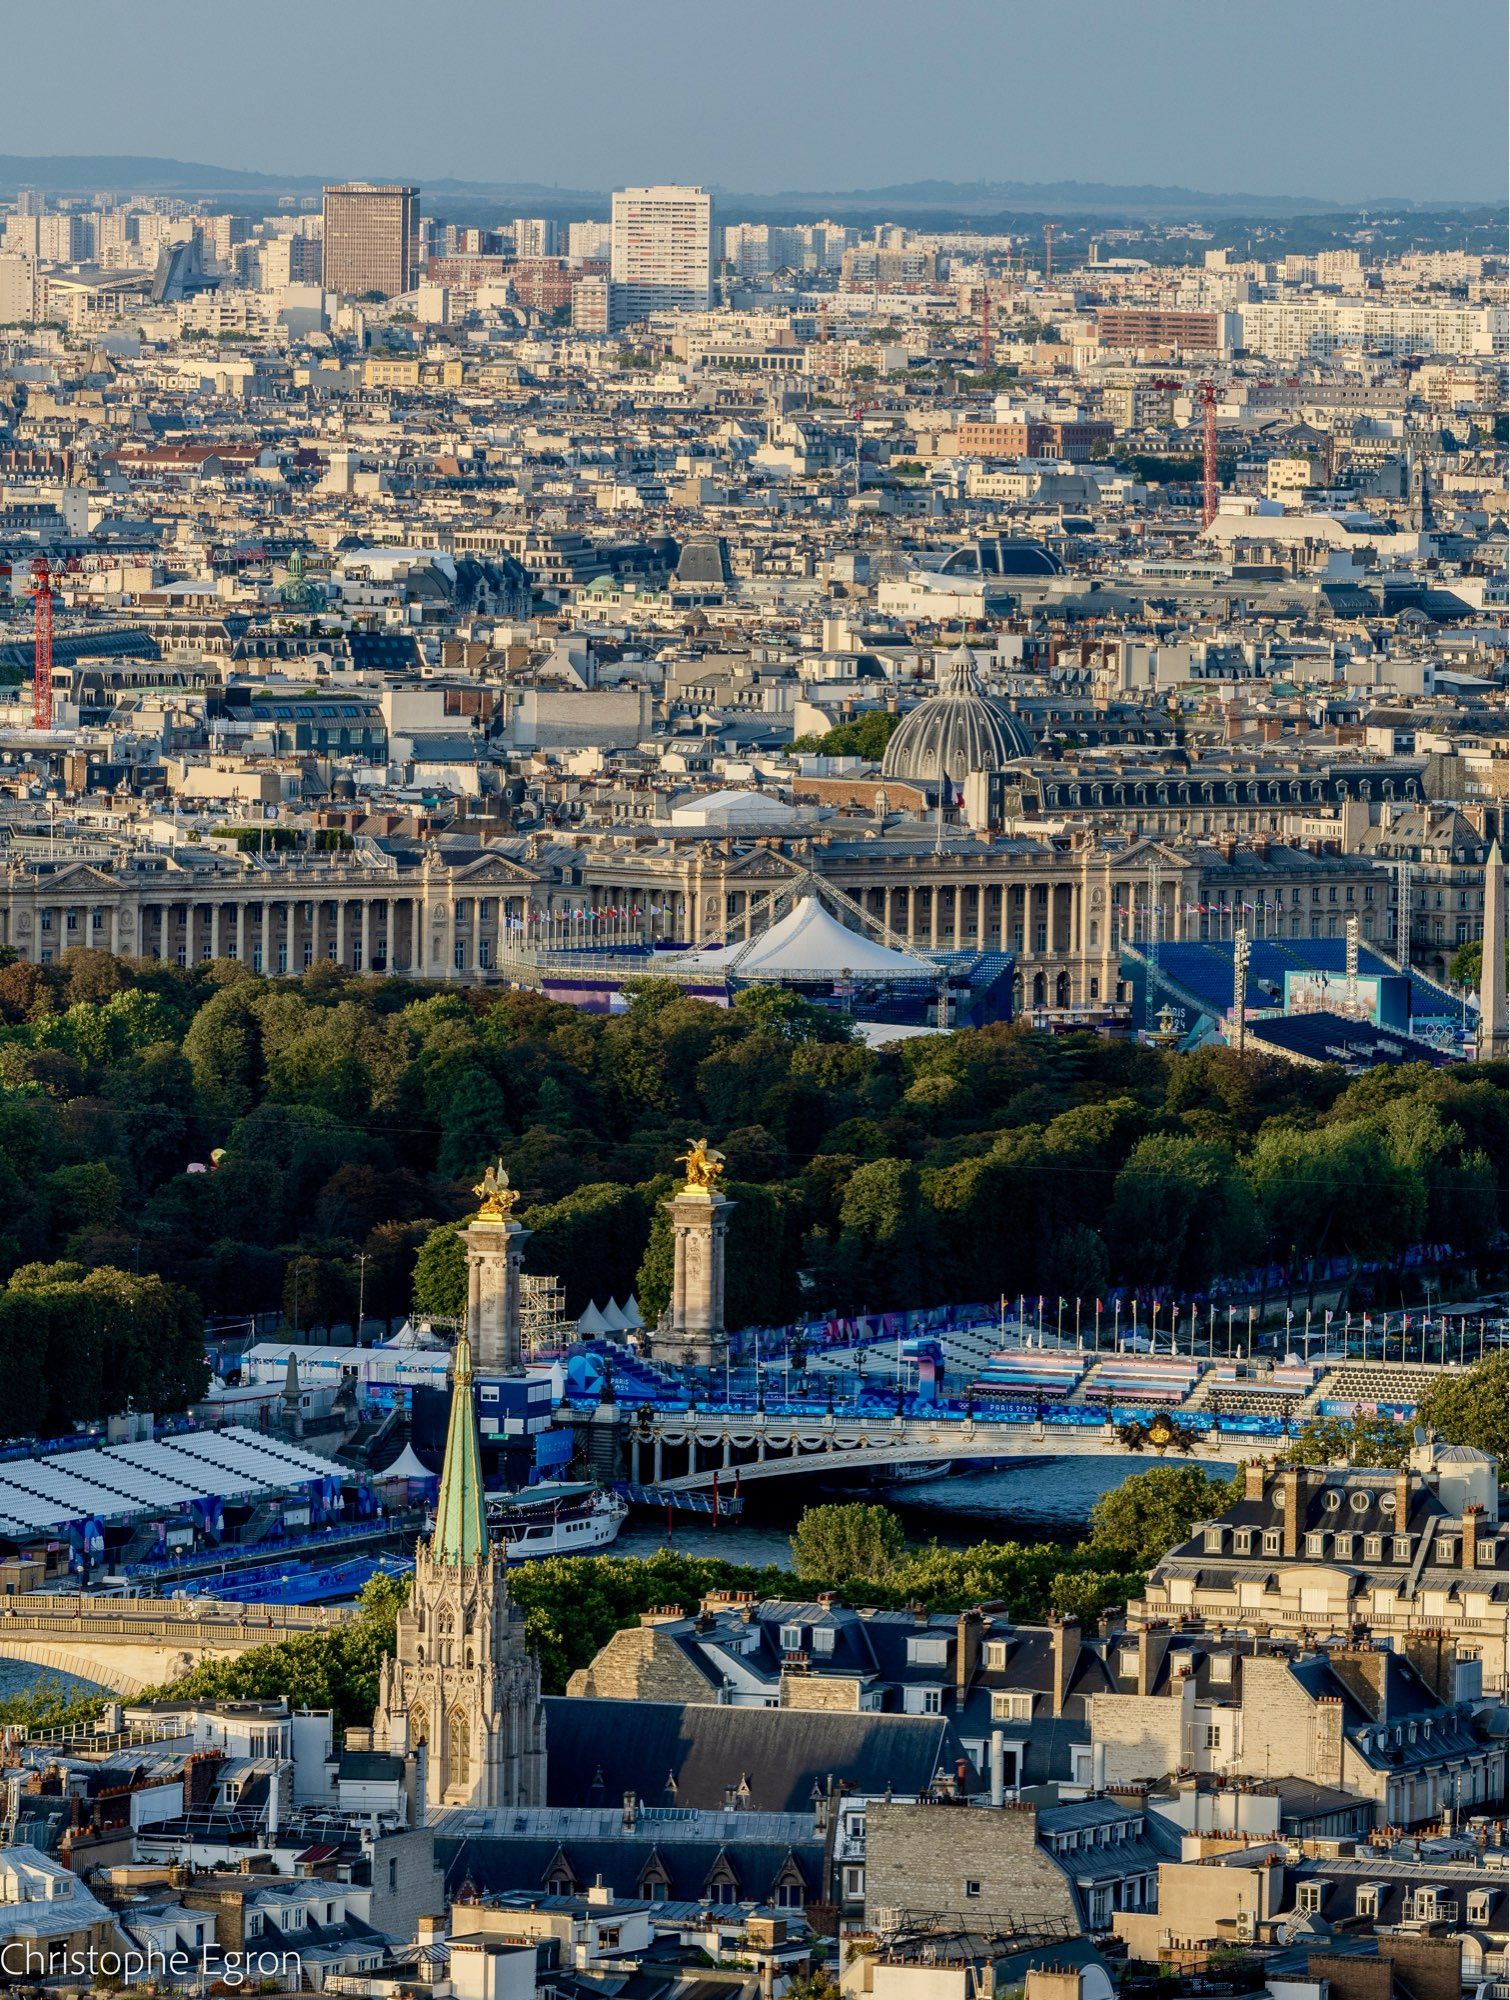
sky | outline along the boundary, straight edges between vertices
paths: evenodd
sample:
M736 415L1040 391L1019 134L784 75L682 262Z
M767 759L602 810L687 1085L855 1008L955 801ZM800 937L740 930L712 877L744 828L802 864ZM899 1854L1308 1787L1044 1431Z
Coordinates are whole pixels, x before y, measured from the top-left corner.
M1179 184L1209 192L1315 196L1327 199L1503 200L1507 186L1505 0L131 0L68 0L66 23L49 7L10 11L4 42L10 79L0 150L18 154L136 153L319 177L461 178L595 189L658 179L690 180L743 193L864 188L928 179Z

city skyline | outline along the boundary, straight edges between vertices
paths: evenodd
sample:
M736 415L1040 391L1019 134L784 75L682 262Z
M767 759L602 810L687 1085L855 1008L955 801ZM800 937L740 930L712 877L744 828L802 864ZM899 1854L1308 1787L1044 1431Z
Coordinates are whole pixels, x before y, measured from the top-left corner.
M1505 15L1482 0L1456 0L1450 35L1436 16L1396 3L1308 10L1297 0L1273 0L1223 17L1219 43L1195 0L1165 0L1134 15L1096 2L1050 15L955 0L921 20L897 14L877 37L873 13L842 0L816 12L775 0L755 20L731 16L709 37L689 0L649 0L630 17L589 0L552 13L524 3L503 14L468 0L446 0L429 14L438 56L429 66L390 60L410 21L388 0L361 8L335 0L316 13L265 0L260 38L237 52L238 92L226 93L222 49L183 0L147 0L129 22L104 10L71 52L68 97L13 105L7 141L15 155L152 154L292 177L535 183L592 189L680 180L748 195L883 189L915 181L1080 181L1346 203L1500 201L1506 192ZM8 41L18 65L44 53L39 29L18 20ZM645 119L645 100L664 91L666 115ZM161 92L165 51L170 51L175 90ZM150 148L139 109L153 101ZM521 75L555 87L519 90ZM1095 115L1067 116L1070 101Z

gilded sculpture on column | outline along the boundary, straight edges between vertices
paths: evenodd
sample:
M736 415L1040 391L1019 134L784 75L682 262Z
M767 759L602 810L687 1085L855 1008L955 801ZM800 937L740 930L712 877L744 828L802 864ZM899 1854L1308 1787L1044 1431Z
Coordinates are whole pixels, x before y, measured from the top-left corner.
M502 1158L487 1167L480 1182L475 1184L472 1191L479 1199L480 1205L475 1220L507 1221L519 1198L519 1191L511 1186Z
M684 1192L711 1193L725 1170L724 1155L710 1147L705 1138L689 1141L688 1151L677 1158L677 1163L685 1168Z

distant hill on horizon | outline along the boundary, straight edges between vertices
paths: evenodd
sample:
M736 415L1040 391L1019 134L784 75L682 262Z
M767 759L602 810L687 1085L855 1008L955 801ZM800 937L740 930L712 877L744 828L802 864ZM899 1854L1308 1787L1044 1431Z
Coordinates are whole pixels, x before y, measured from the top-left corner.
M1322 197L1207 192L1178 186L1069 181L1039 183L1014 180L965 183L933 179L850 190L785 192L757 198L768 203L811 202L871 208L888 203L901 210L918 208L998 211L1019 206L1037 211L1104 213L1109 209L1146 213L1200 213L1297 214L1350 209L1356 205Z
M714 189L726 214L811 216L871 214L882 207L894 215L998 218L1007 213L1211 218L1236 216L1271 217L1356 213L1363 209L1395 212L1491 209L1489 202L1418 202L1404 196L1352 204L1325 197L1214 193L1177 186L1070 181L1032 182L1013 180L961 182L927 179L868 188L789 190L766 194ZM0 197L31 187L54 195L164 193L186 197L311 195L327 184L327 177L273 172L162 157L115 155L0 155ZM588 206L607 212L609 191L521 181L417 176L423 193L466 201L528 204L527 213Z

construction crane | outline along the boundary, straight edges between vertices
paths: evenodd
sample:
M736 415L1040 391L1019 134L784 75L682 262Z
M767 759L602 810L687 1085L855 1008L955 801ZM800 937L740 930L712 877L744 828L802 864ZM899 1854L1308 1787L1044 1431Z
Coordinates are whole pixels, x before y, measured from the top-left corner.
M34 615L34 663L33 728L49 732L53 723L53 597L55 583L64 576L111 566L108 562L94 561L86 562L73 555L62 558L51 558L44 553L33 558L30 568Z
M1043 230L1045 246L1045 265L1044 274L1046 283L1052 279L1053 263L1053 244L1055 237L1059 232L1059 227L1051 222L1045 224Z
M1213 381L1208 378L1199 383L1199 398L1202 410L1202 464L1203 468L1202 529L1209 528L1218 511L1218 490L1216 404L1216 389Z

